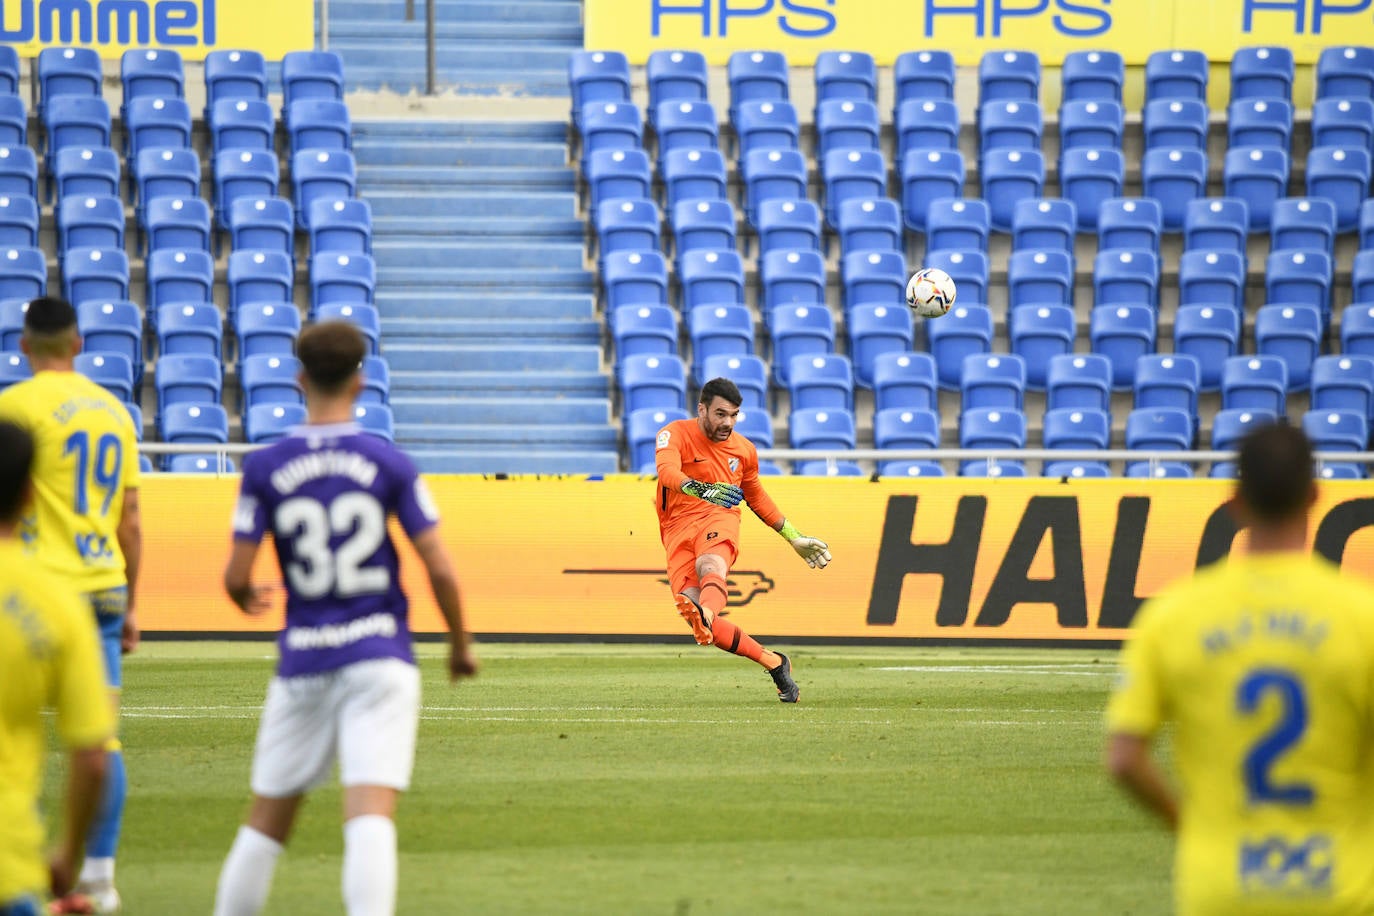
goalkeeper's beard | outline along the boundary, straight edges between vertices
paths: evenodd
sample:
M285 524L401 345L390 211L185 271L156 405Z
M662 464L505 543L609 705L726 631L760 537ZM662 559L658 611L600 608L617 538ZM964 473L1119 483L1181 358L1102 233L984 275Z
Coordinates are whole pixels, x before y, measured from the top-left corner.
M707 425L705 431L708 440L716 442L722 442L727 441L732 432L732 428L722 424L714 426Z

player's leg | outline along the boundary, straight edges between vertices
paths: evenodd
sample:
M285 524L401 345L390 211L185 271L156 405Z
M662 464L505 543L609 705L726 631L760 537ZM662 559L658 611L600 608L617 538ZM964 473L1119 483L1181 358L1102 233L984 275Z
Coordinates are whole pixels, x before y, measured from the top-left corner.
M277 860L289 838L303 794L283 797L254 796L248 817L240 827L222 868L217 887L214 915L219 916L256 916L266 905Z
M664 533L664 542L667 553L667 574L678 612L692 630L697 643L704 646L711 645L712 637L709 618L703 614L698 602L700 591L696 570L696 532L692 530L678 530Z
M348 916L390 916L395 910L398 864L394 815L398 797L409 785L413 768L420 702L420 678L416 667L392 658L354 664L345 669L341 684L339 749L340 777L344 787L344 854L342 890Z

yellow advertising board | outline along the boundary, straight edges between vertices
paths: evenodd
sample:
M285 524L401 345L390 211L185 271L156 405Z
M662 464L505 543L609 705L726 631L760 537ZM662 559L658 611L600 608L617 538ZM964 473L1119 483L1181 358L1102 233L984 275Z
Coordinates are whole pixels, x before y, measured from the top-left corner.
M1142 64L1150 53L1163 48L1201 49L1215 61L1227 61L1237 47L1262 44L1290 45L1300 63L1313 62L1323 46L1374 43L1374 17L1367 2L1338 3L1327 0L943 0L585 0L585 40L587 48L620 50L640 64L656 49L696 49L714 64L724 64L733 51L762 49L783 51L794 64L809 65L821 50L864 50L885 66L908 50L939 49L950 51L961 65L976 64L985 51L1000 49L1034 50L1045 64L1057 64L1073 50L1117 50L1132 64Z
M740 557L730 577L730 610L742 627L759 637L859 639L1094 641L1122 639L1139 602L1173 579L1244 545L1222 507L1231 489L1222 481L944 479L873 481L851 478L768 478L768 491L802 530L828 540L835 560L824 572L808 568L782 539L751 517L744 519ZM460 570L470 626L477 634L688 637L666 584L650 479L619 476L603 480L428 478L444 519L442 531ZM236 480L150 476L142 489L145 549L138 604L145 630L178 632L274 630L282 624L280 608L261 619L246 619L223 596L220 579L227 552ZM1311 530L1315 549L1361 575L1374 571L1374 488L1364 482L1324 483ZM417 559L405 548L403 580L413 605L412 626L422 633L444 629ZM260 556L259 582L281 582L270 547Z
M286 52L314 47L314 0L10 0L0 3L0 43L14 46L21 56L34 56L47 46L81 46L95 49L106 59L118 58L128 48L156 47L178 51L185 60L200 60L215 49L257 50L269 59L280 59Z

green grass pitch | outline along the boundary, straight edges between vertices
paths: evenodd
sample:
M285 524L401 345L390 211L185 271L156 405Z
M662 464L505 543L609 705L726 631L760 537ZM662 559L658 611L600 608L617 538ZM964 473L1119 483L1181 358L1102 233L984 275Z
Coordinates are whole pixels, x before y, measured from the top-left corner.
M482 676L451 688L444 679L437 645L421 645L424 705L415 781L400 810L400 912L448 914L1148 914L1168 912L1169 840L1110 786L1101 769L1102 713L1115 653L1101 651L805 647L791 649L802 702L779 705L767 674L747 661L690 646L484 645ZM256 717L272 667L270 643L148 643L126 661L123 730L131 784L117 880L130 916L209 912L220 865L245 808ZM340 913L340 792L333 786L312 795L276 875L268 912L296 916Z

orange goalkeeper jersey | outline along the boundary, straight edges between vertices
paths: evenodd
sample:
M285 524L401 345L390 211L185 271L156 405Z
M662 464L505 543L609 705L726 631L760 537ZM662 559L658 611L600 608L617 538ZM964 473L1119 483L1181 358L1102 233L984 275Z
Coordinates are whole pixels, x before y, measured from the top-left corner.
M747 438L735 431L725 442L714 442L706 438L695 418L671 422L658 431L656 442L656 462L659 486L655 502L661 529L665 531L698 524L724 514L740 515L738 507L726 509L682 492L680 487L687 478L708 483L729 482L741 487L750 508L768 527L775 527L783 518L782 513L764 490L759 480L757 450Z

